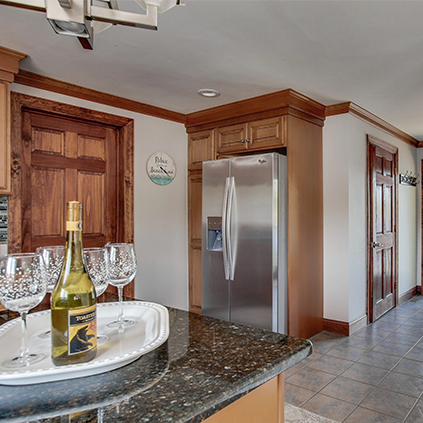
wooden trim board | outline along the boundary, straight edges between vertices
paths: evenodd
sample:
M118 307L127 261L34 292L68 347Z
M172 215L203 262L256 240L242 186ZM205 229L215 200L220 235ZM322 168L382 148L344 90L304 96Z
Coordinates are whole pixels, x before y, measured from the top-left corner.
M392 125L370 112L359 106L351 102L346 102L333 105L326 106L325 115L326 117L348 113L366 122L401 140L402 141L415 147L423 147L423 143Z
M338 334L346 336L351 336L351 335L367 325L367 315L364 315L350 323L346 322L329 319L324 319L324 331Z
M126 110L151 116L176 122L185 124L185 115L158 107L135 101L80 86L40 75L21 69L15 77L15 82L19 84L33 87L94 102Z
M417 295L417 286L416 286L412 288L400 295L398 299L398 306L406 302L416 295Z
M349 323L346 322L329 319L323 319L323 330L329 332L346 336L350 336L350 332Z
M208 129L261 119L289 114L323 127L325 116L325 106L291 89L285 90L247 99L192 113L186 115L186 122L187 132L196 132L200 130Z

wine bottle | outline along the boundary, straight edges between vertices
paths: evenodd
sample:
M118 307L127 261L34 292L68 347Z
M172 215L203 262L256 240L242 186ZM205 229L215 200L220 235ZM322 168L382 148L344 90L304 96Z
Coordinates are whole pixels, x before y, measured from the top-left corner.
M51 319L52 361L54 365L59 366L87 362L95 358L97 350L97 338L96 297L95 288L85 269L83 257L82 232L82 203L75 201L67 203L67 215L66 228L67 238L64 262L60 278L53 291L51 298Z

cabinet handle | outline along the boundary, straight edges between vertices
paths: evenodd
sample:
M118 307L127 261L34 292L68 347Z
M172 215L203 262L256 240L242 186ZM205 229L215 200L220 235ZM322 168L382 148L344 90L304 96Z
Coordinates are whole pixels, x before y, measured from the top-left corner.
M242 138L241 143L245 143L247 141L243 139Z
M245 141L248 143L252 142L251 141L251 140L247 138Z

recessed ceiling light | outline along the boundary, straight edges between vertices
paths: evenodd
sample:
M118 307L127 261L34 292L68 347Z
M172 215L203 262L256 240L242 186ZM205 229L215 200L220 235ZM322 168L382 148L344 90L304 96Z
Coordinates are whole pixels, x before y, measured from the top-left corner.
M198 94L205 97L210 98L217 97L221 94L216 90L212 89L200 89L199 91L198 89Z

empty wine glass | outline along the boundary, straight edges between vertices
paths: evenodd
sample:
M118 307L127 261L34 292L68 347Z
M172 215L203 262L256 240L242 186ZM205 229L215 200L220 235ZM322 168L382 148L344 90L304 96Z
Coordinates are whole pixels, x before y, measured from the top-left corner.
M38 247L35 252L42 255L46 267L47 281L47 286L46 293L52 293L56 284L59 279L62 269L64 260L65 250L65 246L45 246L43 247ZM44 339L50 338L51 332L49 330L37 336L39 337L37 338Z
M131 282L135 277L137 269L137 262L133 244L121 243L112 243L105 246L108 252L109 258L109 284L110 284L118 288L119 302L119 311L118 320L108 323L107 326L114 329L116 327L120 329L129 327L135 324L135 321L130 319L125 319L123 315L123 287Z
M46 354L30 354L27 341L27 324L26 319L28 311L39 304L43 299L46 293L46 282L47 284L45 265L41 254L33 253L24 253L20 254L11 254L0 258L0 301L7 309L21 313L22 337L20 355L2 363L2 366L8 368L16 368L25 367L38 362L46 358Z
M97 298L104 293L109 283L108 266L108 251L104 248L87 248L83 250L86 269L88 273L90 278L94 285ZM102 345L108 341L108 337L105 335L97 335L97 345Z

